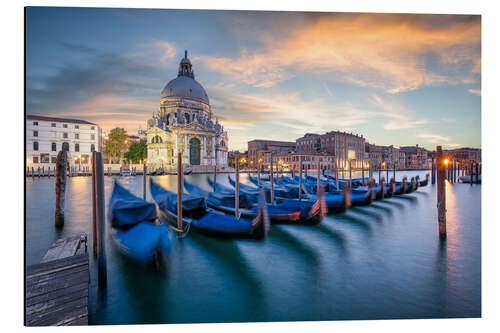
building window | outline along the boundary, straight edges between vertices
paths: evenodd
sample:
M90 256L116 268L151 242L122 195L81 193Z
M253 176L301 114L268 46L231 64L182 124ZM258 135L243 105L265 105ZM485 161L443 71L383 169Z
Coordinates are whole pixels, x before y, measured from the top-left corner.
M75 129L79 129L79 125L75 125Z
M79 139L79 134L77 133L75 133L75 139Z
M33 135L34 137L38 137L38 131L33 131Z
M91 144L91 152L94 152L95 150L95 145L93 144Z
M51 127L56 127L56 123L51 123Z
M39 161L39 160L38 156L33 156L33 163L37 164Z
M51 156L51 163L56 163L57 157L55 156Z
M66 132L63 133L63 138L68 138L68 133Z
M96 128L93 126L91 126L91 130L94 130Z
M33 126L38 126L38 122L33 122Z
M43 163L48 163L50 162L50 158L49 154L41 154L40 157L40 162Z
M91 140L95 140L95 135L93 134L91 134Z
M54 141L51 145L51 150L53 151L57 151L57 146L55 142Z
M67 142L63 142L62 147L63 150L69 151L69 143Z
M39 147L39 143L36 141L34 142L33 143L33 149L34 151L38 151Z
M75 145L75 152L79 152L79 145L77 142Z
M63 128L68 128L68 125L67 124L63 124Z

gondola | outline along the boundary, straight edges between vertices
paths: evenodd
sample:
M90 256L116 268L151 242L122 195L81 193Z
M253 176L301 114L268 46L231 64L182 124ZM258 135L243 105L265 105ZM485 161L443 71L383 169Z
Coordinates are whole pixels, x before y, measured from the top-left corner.
M182 195L182 221L183 225L188 225L194 230L217 237L230 238L252 238L261 239L266 238L269 228L269 223L265 206L263 205L259 206L258 212L255 217L251 219L242 217L238 219L233 216L208 208L207 209L205 197L196 192ZM177 194L169 191L165 189L150 179L150 189L152 197L159 207L160 215L173 225L177 225Z
M419 178L419 176L417 176L417 181L419 185L419 187L424 187L428 185L429 179L429 173L426 174L426 179L422 181Z
M346 197L346 194L339 191L340 192L329 192L323 194L326 207L327 211L327 214L336 214L345 213L350 206L350 197ZM304 195L305 194L302 201L308 200L313 202L317 200L317 196L311 192L304 191ZM228 174L228 178L231 185L236 186L234 181ZM245 184L239 183L240 189L244 188L248 188L249 186ZM297 194L298 192L298 185L293 183L288 183L291 185L297 186ZM286 182L292 182L291 178L287 178ZM294 200L298 198L298 194L297 197L292 199ZM284 200L289 200L287 199L281 199Z
M292 199L298 197L298 186L292 185L284 184L282 185L273 185L273 188L275 197L282 198ZM270 187L271 185L269 181L263 181L261 178L260 185L258 179L255 178L250 175L248 177L251 182L256 185L260 187L263 187L266 191L270 191Z
M309 200L287 199L278 200L274 205L266 204L269 218L272 224L282 223L316 225L320 223L323 217L327 212L322 195L320 198L313 201ZM219 205L213 207L213 208L228 214L235 214L235 205L234 201L228 201L224 202L220 201ZM208 192L192 184L186 183L186 189L191 193L208 197L212 196L214 192ZM243 207L238 210L242 217L253 218L258 214L258 207L254 206L247 209Z
M119 250L128 257L136 261L148 263L153 262L158 269L164 261L165 257L171 246L171 242L168 236L168 226L156 224L157 214L155 204L147 202L135 196L118 183L115 182L108 209L108 220L111 225L112 237Z

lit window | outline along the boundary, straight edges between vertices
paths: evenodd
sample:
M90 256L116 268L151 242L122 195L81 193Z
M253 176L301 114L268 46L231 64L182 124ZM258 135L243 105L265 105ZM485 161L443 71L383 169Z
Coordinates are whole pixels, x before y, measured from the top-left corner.
M33 163L37 164L39 160L38 156L34 156L33 159Z
M38 151L39 147L39 143L35 141L34 143L33 141L33 149L34 151Z

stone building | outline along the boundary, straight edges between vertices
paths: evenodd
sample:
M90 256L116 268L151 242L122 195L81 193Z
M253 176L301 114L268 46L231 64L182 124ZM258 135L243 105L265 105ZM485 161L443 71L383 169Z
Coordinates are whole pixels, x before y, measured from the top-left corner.
M324 134L314 134L308 133L296 140L296 151L300 154L315 154L322 153L334 156L336 157L338 168L348 169L348 160L353 160L352 168L360 168L363 162L366 158L365 153L365 138L361 135L337 131L331 131Z
M76 119L50 117L34 115L26 115L26 163L27 167L36 169L44 167L44 169L55 168L55 163L58 152L65 146L68 152L68 161L70 166L78 168L90 166L92 151L101 151L102 147L101 129L98 125L84 120Z
M186 51L184 58L180 61L177 78L170 81L162 91L159 107L153 114L152 118L147 121L147 129L140 132L140 136L147 140L147 164L149 169L154 170L160 168L169 169L177 166L177 153L181 151L183 164L191 166L196 170L196 166L227 166L228 136L223 127L214 116L210 104L208 95L202 85L196 81L192 66Z
M294 152L296 143L294 142L281 141L265 140L253 140L248 142L248 166L255 169L264 167L270 161L268 156L270 152L282 154L283 153Z

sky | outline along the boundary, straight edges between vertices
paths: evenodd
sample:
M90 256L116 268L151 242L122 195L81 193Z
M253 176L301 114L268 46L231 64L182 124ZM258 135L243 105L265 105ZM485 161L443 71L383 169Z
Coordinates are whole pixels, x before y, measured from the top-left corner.
M401 146L418 144L432 150L439 144L446 148L481 147L481 17L477 15L379 14L184 10L95 8L28 7L26 13L26 114L32 114L83 119L99 124L106 132L115 127L124 127L131 135L146 127L146 122L158 108L163 87L177 76L179 62L187 49L196 77L208 94L213 112L228 132L230 149L246 150L248 141L255 139L294 141L305 134L340 130L362 135L372 144Z

